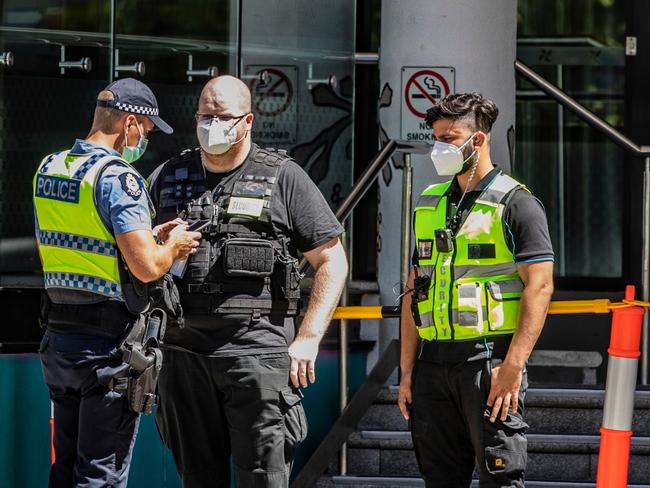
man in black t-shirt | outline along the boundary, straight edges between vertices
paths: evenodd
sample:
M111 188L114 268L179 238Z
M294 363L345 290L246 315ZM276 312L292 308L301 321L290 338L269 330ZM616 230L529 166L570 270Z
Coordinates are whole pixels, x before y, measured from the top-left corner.
M490 131L498 113L496 105L478 93L451 94L427 111L427 123L432 129L436 140L431 155L436 171L451 180L426 188L416 206L414 224L417 243L408 288L414 293L405 295L402 305L399 407L410 424L417 461L427 488L469 487L476 460L481 488L523 487L526 464L526 424L523 417L523 405L527 384L525 365L541 331L553 289L553 253L543 206L526 188L493 165L490 156Z
M184 487L229 487L231 454L234 462L237 487L287 487L295 447L306 436L306 423L299 388L315 382L315 362L318 346L336 306L347 275L347 261L338 237L343 231L319 190L304 171L283 152L260 148L251 141L251 96L247 85L232 76L220 76L208 82L201 93L197 115L197 137L201 148L186 151L159 166L150 177L150 191L159 219L174 217L196 197L185 218L191 224L195 217L205 221L203 244L185 265L177 266L178 283L185 312L185 327L168 329L166 334L157 423L165 445L171 449ZM298 253L302 253L315 270L309 306L297 332L293 321L299 310Z

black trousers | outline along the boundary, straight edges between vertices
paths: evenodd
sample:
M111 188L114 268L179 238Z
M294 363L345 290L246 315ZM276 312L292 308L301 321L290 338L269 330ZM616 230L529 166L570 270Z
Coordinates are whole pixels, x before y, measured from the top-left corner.
M42 340L39 351L45 380L54 406L54 442L56 461L50 469L49 488L69 488L75 486L90 488L110 487L123 488L127 486L130 462L139 422L139 415L130 411L127 399L122 395L111 390L106 386L113 375L124 368L121 354L117 349L117 339L99 336L76 334L65 334L47 330Z
M524 473L527 457L525 432L528 426L523 420L524 398L527 385L527 376L524 370L518 412L510 412L505 422L498 419L492 424L489 420L490 408L486 404L489 392L491 368L490 360L486 359L459 363L437 363L418 360L415 367L412 394L411 429L417 461L427 488L466 488L470 486L476 459L478 467L480 487L524 487Z
M215 487L229 488L230 484L230 458L232 454L236 486L250 488L266 487L287 488L293 457L293 449L306 437L307 427L300 393L289 386L289 358L287 353L242 356L229 358L208 357L175 350L166 350L159 382L160 400L156 420L163 442L172 452L184 488Z

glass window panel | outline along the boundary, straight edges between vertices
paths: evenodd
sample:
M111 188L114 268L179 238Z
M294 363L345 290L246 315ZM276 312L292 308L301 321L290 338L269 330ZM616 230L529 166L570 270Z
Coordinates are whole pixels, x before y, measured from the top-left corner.
M32 178L41 159L49 153L71 147L76 137L84 137L89 130L96 94L108 83L110 51L110 2L98 1L23 1L5 0L0 6L0 48L2 52L11 51L14 56L14 66L0 68L0 173L0 273L7 274L40 272L34 237L34 220L31 194ZM88 57L89 72L76 67L61 70L60 61L79 61Z
M556 275L570 277L621 277L622 265L623 151L527 83L517 79L517 161L515 172L546 205L552 239L557 256ZM610 124L622 130L623 118L624 63L623 43L625 26L623 0L575 0L571 2L540 0L519 1L518 56L544 77L561 88ZM607 247L601 244L607 235Z
M355 5L347 0L287 1L252 0L244 2L242 12L242 69L252 91L255 118L253 138L261 145L287 149L317 184L332 207L336 208L350 189L352 180L353 140L353 107L354 67L352 60L355 43ZM259 80L261 72L269 75L267 80Z
M117 0L116 5L116 45L119 64L127 69L116 74L120 77L136 77L150 86L158 99L162 117L174 128L174 134L170 136L155 132L144 156L136 165L143 175L148 175L157 166L183 149L197 147L194 118L201 89L211 75L231 73L235 75L238 35L237 0L222 0L207 2L200 0L191 0L180 2L169 0L146 0L135 2L127 0ZM143 63L145 68L143 76L128 70L128 68L138 62ZM196 74L187 74L190 69Z

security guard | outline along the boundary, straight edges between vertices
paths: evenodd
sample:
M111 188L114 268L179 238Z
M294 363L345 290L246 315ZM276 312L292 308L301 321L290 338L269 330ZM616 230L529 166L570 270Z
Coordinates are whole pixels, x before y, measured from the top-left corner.
M505 174L491 163L489 144L491 129L499 111L493 102L474 92L447 96L428 111L426 119L436 138L431 157L438 175L453 178L443 183L431 185L422 194L415 209L414 231L417 242L409 284L412 293L405 296L402 303L401 379L398 402L404 417L409 419L418 465L428 488L470 487L476 457L480 474L479 487L523 487L526 462L526 425L523 419L523 404L527 383L525 364L541 331L552 292L553 255L544 208L524 186Z
M156 98L146 85L133 79L122 79L111 84L99 94L90 133L85 140L77 139L71 149L49 155L40 164L34 179L34 198L37 238L47 294L42 317L47 326L39 351L45 378L54 407L54 444L56 460L50 471L49 487L126 487L131 455L140 416L131 410L125 394L112 387L114 378L124 374L126 367L119 346L125 334L134 327L138 316L127 291L161 277L176 259L185 256L197 247L200 234L186 231L174 221L152 229L150 202L143 178L130 166L146 150L148 133L156 127L168 134L173 130L159 117Z
M237 487L287 487L294 447L306 436L306 422L298 388L316 380L314 365L320 340L330 320L347 275L347 261L338 237L343 230L316 186L286 152L260 148L251 142L251 95L247 86L237 78L223 75L208 82L200 95L196 129L200 148L185 151L158 168L150 178L152 198L156 205L159 219L172 219L180 210L193 228L201 228L204 237L198 250L184 266L175 267L185 315L185 328L169 328L165 341L164 364L160 379L160 403L156 419L164 442L171 449L184 487L230 487L230 458L232 454ZM294 320L300 310L298 251L302 252L315 270L309 307L296 334Z

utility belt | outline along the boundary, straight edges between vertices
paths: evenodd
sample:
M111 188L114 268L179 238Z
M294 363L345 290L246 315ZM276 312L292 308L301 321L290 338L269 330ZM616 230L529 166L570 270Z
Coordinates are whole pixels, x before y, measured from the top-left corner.
M110 338L117 338L121 336L137 316L129 312L123 302L107 300L99 303L78 305L72 304L57 304L52 302L45 292L41 301L41 313L40 322L42 327L61 333L72 333L98 335Z
M41 325L54 332L97 335L115 339L122 337L118 347L124 363L123 368L109 381L109 388L125 396L132 411L145 414L150 413L156 400L158 375L162 367L162 354L160 347L167 324L167 313L158 308L136 315L129 312L124 302L112 301L104 301L99 303L79 305L53 303L45 293L41 302Z
M217 294L189 294L184 297L184 306L186 322L191 320L196 315L224 315L237 314L252 315L253 320L265 315L275 315L294 316L298 315L301 309L301 305L299 300L292 301L276 300L269 298L265 298L245 296L224 296Z

